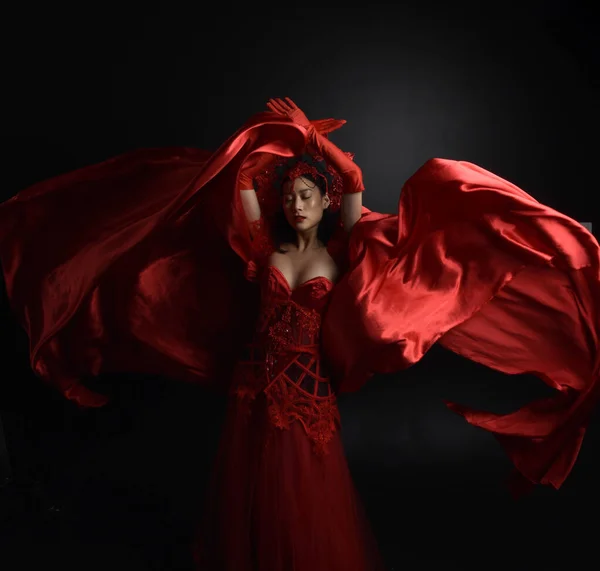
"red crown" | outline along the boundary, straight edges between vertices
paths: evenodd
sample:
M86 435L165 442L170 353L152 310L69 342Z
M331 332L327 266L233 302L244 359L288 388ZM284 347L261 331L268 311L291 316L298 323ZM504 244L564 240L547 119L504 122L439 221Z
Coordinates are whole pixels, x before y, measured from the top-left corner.
M329 208L333 213L340 209L343 190L343 181L338 172L328 164L327 171L331 175L332 183L328 181L326 176L313 165L301 160L292 165L285 172L282 178L281 171L291 159L283 157L276 157L267 168L256 176L254 180L254 186L263 216L271 219L281 207L281 189L277 183L287 179L293 179L309 173L315 180L321 180L331 203ZM313 160L326 162L320 155L311 155ZM345 153L351 160L355 156L351 153Z

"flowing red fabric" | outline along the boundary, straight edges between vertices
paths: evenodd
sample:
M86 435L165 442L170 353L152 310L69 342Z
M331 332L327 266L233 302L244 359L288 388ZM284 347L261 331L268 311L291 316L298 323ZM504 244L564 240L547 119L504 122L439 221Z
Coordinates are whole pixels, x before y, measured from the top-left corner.
M347 271L334 290L323 322L322 343L339 391L358 390L373 373L397 371L416 363L436 341L462 355L506 373L534 373L557 391L555 396L504 416L449 405L471 423L496 434L518 469L530 481L560 487L572 467L599 390L600 271L598 242L580 224L548 207L498 176L465 162L437 159L427 162L402 188L398 216L366 211L351 233L347 254ZM135 152L35 185L0 206L0 253L11 306L30 337L32 370L82 406L100 406L107 398L87 389L81 379L107 371L149 372L220 388L228 387L232 352L251 331L258 292L243 278L244 264L250 260L248 235L235 185L243 162L256 152L289 157L304 150L306 131L284 119L267 113L255 116L214 154L191 149L158 149Z
M214 153L186 148L139 150L36 184L0 205L0 256L11 306L30 338L30 359L33 372L82 406L102 406L108 399L83 385L84 377L109 372L148 372L222 389L231 367L231 351L252 325L256 294L244 278L244 265L250 255L247 227L235 189L239 168L254 152L290 156L304 149L305 131L270 112L254 116Z
M557 392L555 396L530 404L507 415L472 410L454 403L447 404L471 423L495 434L525 481L514 480L515 494L528 482L560 487L571 470L600 391L600 250L597 241L581 224L542 204L511 183L471 163L437 159L426 162L403 186L397 216L367 213L352 232L349 250L350 268L336 288L323 329L324 348L340 379L340 390L356 390L374 373L395 372L417 362L436 341L459 354L507 374L534 373Z

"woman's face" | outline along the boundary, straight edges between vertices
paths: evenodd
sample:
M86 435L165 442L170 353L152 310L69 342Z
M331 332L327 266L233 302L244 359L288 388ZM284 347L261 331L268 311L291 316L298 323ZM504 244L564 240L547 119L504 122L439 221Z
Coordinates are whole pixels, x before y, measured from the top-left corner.
M328 196L323 194L317 185L310 180L303 177L299 177L291 181L287 181L283 187L283 207L286 219L293 228L298 231L306 231L318 225L322 219L324 210L328 207L330 202Z

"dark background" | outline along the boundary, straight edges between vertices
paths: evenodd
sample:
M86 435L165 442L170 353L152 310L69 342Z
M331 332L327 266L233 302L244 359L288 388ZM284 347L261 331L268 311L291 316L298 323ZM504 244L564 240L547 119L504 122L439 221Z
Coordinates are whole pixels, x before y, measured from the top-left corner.
M365 205L377 211L395 211L402 183L430 156L468 160L507 178L543 202L576 219L600 226L595 169L598 147L598 32L583 2L401 3L391 8L371 2L331 7L323 3L233 4L161 7L91 4L76 9L13 7L5 12L4 89L4 179L0 199L6 199L31 183L138 147L180 145L214 149L272 97L290 96L313 118L344 117L349 123L332 139L344 149L355 152L366 182ZM0 493L0 565L3 570L38 569L41 563L66 569L191 570L188 547L219 430L224 402L194 387L158 378L109 378L119 396L105 409L83 411L42 385L28 369L28 341L11 316L2 290L0 412L8 449L0 466L6 478ZM401 374L376 378L363 391L340 398L347 458L385 555L393 569L412 569L436 565L451 569L585 569L599 526L598 464L596 458L600 429L597 413L572 474L559 492L543 488L515 504L502 485L511 466L492 436L469 426L443 406L444 398L495 411L507 411L546 392L540 381L528 376L508 377L434 347L419 364Z

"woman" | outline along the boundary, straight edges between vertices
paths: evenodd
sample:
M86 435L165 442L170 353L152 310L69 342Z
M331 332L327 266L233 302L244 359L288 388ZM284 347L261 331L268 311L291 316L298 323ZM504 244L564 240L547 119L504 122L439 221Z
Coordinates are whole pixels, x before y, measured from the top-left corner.
M196 557L199 569L265 570L318 569L356 571L384 569L352 485L339 432L339 416L334 391L321 354L320 335L321 319L340 270L328 249L327 215L341 199L341 218L344 231L349 231L361 215L362 174L353 161L310 128L310 142L337 170L330 170L323 159L305 155L282 162L261 190L276 191L280 202L271 225L261 214L259 202L247 172L240 178L242 202L254 245L254 259L250 261L249 277L261 284L261 309L254 336L234 374L224 432L209 494L205 525L199 530ZM293 109L280 102L269 103L274 111ZM346 194L338 196L342 185ZM306 118L302 124L311 128Z
M244 569L377 569L378 558L353 490L340 444L335 393L357 390L375 373L399 371L418 361L436 341L468 358L507 373L534 372L556 392L505 416L449 404L472 424L494 433L515 465L521 483L561 486L575 462L600 386L600 249L594 237L575 221L543 205L512 184L470 163L438 159L430 160L403 185L397 216L370 212L361 205L362 177L357 165L325 137L340 121L311 122L291 101L272 100L269 113L254 116L213 154L193 149L157 149L134 152L33 186L0 206L0 254L12 307L30 337L32 370L82 406L101 406L108 399L86 387L81 378L107 371L144 371L229 390L229 410L208 504L207 519L198 536L197 560L210 567ZM341 206L341 224L327 241L323 214ZM231 354L247 349L233 372ZM287 161L308 149L313 158Z

